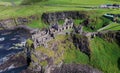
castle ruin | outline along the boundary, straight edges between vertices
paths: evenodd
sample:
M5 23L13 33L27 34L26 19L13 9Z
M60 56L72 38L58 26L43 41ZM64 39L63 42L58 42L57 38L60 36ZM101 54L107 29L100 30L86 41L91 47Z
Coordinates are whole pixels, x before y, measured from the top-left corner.
M56 35L63 32L64 34L64 30L72 29L73 27L73 21L70 17L69 19L67 18L66 17L64 24L63 25L55 24L52 25L48 28L50 29L43 30L39 30L35 32L32 36L32 37L34 48L38 48L36 47L41 46L47 47L47 42L55 38L55 34Z

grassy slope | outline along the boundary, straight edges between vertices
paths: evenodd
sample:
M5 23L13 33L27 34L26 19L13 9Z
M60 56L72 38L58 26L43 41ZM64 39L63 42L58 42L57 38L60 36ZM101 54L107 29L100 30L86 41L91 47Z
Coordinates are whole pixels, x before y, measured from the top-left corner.
M98 31L111 30L120 30L120 24L116 23L112 23L108 25L98 30Z
M91 41L91 46L90 44L91 48L91 60L90 64L94 66L95 67L99 68L100 69L106 73L120 73L120 70L118 68L118 64L119 66L118 61L119 57L120 59L120 52L119 54L120 50L120 47L115 43L117 42L113 42L111 43L106 41L100 38L96 38L92 40Z

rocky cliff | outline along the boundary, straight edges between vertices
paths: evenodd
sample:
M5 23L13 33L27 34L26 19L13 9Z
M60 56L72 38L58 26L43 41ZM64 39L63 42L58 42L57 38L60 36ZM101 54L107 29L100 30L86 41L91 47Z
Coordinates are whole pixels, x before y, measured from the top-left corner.
M88 17L86 12L84 11L62 11L64 12L59 12L47 13L43 13L42 17L41 17L44 22L50 24L56 23L60 20L64 20L66 18L79 19L85 18L84 19Z
M0 64L0 70L4 71L9 70L10 67L12 69L22 67L27 65L27 61L26 56L24 52L20 52L22 53L19 53L15 55L10 56L10 58L2 64Z
M53 69L51 73L102 73L102 72L98 70L86 65L76 64L65 64L60 67L56 67L54 70Z
M73 42L76 47L77 48L82 52L86 54L90 57L90 51L88 38L86 36L77 34L73 34L75 35L72 35Z
M93 32L89 34L91 34L91 38L98 37L102 38L110 42L114 41L115 40L118 42L120 42L119 39L120 41L119 37L120 39L120 31L102 31L100 32Z
M14 29L15 26L21 25L25 25L33 21L38 19L38 16L32 15L33 16L24 17L12 18L0 20L0 28L3 29Z

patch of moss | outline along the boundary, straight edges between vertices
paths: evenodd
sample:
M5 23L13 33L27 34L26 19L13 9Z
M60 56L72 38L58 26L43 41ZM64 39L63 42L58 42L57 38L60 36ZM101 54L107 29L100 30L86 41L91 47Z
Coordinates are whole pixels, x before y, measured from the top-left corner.
M48 64L46 60L38 63L40 64L40 65L45 67L45 66L49 65Z
M33 43L34 42L30 39L29 39L26 41L27 45L27 46L31 47L31 46Z
M43 53L49 57L54 57L54 51L50 49L45 48L42 46L35 49L37 50L35 51Z
M33 61L34 59L34 62L38 62L38 58L34 56L36 55L32 54L31 57Z

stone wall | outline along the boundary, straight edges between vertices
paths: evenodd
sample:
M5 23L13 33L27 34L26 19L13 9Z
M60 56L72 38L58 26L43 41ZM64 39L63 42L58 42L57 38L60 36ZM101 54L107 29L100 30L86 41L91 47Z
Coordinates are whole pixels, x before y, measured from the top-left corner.
M32 35L32 39L34 42L34 48L38 48L36 47L41 46L47 47L47 42L50 41L50 40L55 38L55 34L56 35L62 32L64 33L64 30L72 29L73 27L73 20L71 19L66 19L64 24L62 26L58 25L57 24L58 28L59 29L56 29L52 27L51 27L47 30L39 30L34 34Z

